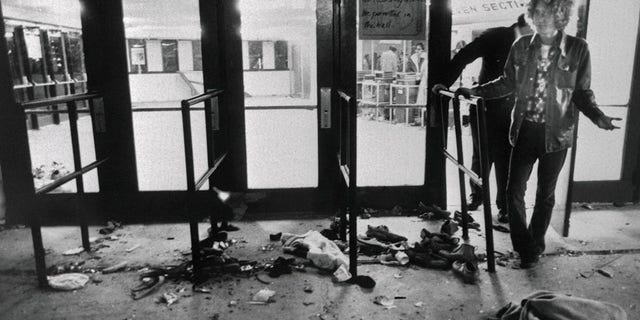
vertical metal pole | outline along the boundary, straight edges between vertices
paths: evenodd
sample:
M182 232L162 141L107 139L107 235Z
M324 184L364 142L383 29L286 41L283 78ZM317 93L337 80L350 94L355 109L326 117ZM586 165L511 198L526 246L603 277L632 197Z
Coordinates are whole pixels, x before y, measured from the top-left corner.
M488 142L486 130L486 124L485 105L483 99L478 99L477 104L478 126L480 142L480 148L479 146L481 165L482 191L484 207L485 234L487 251L488 271L492 273L495 272L495 258L493 236L493 223L492 219L489 180L489 165Z
M456 143L457 153L457 160L459 165L462 166L464 165L463 151L462 146L461 132L460 111L460 102L457 97L453 99L454 122ZM469 240L468 228L467 203L465 197L466 193L465 184L465 174L463 170L459 166L458 170L460 194L461 201L463 240Z
M76 102L72 101L67 103L67 107L71 134L71 139L74 162L74 171L81 171L82 167L78 133L77 120L78 119L77 112ZM76 177L76 185L77 191L75 201L75 206L76 214L80 222L81 235L83 248L88 252L91 251L89 239L88 224L86 215L82 213L80 204L84 196L83 174Z
M183 100L181 104L182 112L183 131L185 154L186 177L187 181L186 211L189 218L192 256L192 261L194 269L194 280L198 280L201 274L201 267L199 241L198 222L190 209L192 200L195 193L195 185L192 138L191 133L190 110L190 106L188 102Z
M348 104L349 109L348 111L349 131L348 135L349 141L349 200L351 211L350 209L349 222L349 237L350 259L350 272L353 277L357 276L357 221L359 210L357 198L357 142L356 138L357 130L357 106L356 97L352 96Z
M45 254L41 232L41 226L39 217L37 212L31 212L31 230L34 249L35 262L36 266L36 272L39 286L42 288L48 288L48 283L46 275L46 269Z

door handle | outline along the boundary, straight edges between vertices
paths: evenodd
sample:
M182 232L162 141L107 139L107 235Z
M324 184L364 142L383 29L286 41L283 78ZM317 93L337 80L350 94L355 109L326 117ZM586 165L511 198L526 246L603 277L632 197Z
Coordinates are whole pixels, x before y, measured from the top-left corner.
M321 87L320 90L320 124L322 129L327 129L331 128L331 87Z

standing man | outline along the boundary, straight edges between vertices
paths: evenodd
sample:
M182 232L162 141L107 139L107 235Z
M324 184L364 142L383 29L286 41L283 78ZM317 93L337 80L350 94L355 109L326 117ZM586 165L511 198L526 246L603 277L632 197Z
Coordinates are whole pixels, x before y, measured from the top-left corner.
M607 130L618 129L612 122L621 119L608 117L597 106L590 84L591 71L588 44L582 39L567 35L563 30L569 21L573 0L531 0L528 6L528 15L532 20L536 30L534 35L521 37L512 47L501 77L489 83L472 88L459 88L455 94L465 96L476 95L489 99L515 95L515 102L509 136L513 148L510 160L510 169L507 187L507 204L513 249L520 254L520 268L531 268L538 262L539 256L545 249L545 236L555 202L555 189L558 177L565 160L567 151L572 145L578 110L583 112L597 127ZM527 181L536 161L538 162L536 199L531 220L527 227L524 198Z
M501 75L511 47L514 41L521 36L533 33L523 14L518 17L517 22L508 27L500 27L489 29L459 51L451 61L444 85L440 84L435 85L432 90L436 92L452 85L466 66L477 59L482 57L482 66L479 76L479 84L483 84L495 79ZM502 223L508 223L508 215L506 211L506 190L508 174L508 164L511 147L508 138L511 111L515 102L512 94L499 99L490 100L486 101L487 110L486 114L489 149L489 169L495 163L495 170L497 191L496 204L499 211L497 220ZM472 105L469 110L473 145L472 162L472 170L479 175L481 170L476 106ZM468 210L477 210L482 203L482 188L470 180L471 193Z
M388 50L384 51L381 55L381 70L386 74L391 73L392 76L395 77L397 72L399 62L399 58L397 54L397 49L393 46L389 46Z

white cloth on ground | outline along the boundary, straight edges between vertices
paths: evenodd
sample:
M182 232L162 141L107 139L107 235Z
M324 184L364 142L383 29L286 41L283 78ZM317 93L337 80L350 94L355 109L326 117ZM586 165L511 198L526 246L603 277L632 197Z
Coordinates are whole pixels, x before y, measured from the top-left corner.
M304 234L300 234L282 233L281 240L284 247L299 247L301 246L308 249L307 257L316 267L327 270L334 271L341 265L349 266L349 261L336 244L322 235L317 231L311 230Z

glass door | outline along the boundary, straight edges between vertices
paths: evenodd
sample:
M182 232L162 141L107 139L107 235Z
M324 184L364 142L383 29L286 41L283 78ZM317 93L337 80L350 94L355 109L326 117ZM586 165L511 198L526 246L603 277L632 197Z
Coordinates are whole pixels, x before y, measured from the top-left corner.
M265 1L261 0L240 0L238 4L241 20L243 90L245 110L245 123L247 175L247 186L251 189L314 188L318 185L318 158L317 71L320 64L317 57L317 41L316 0Z

